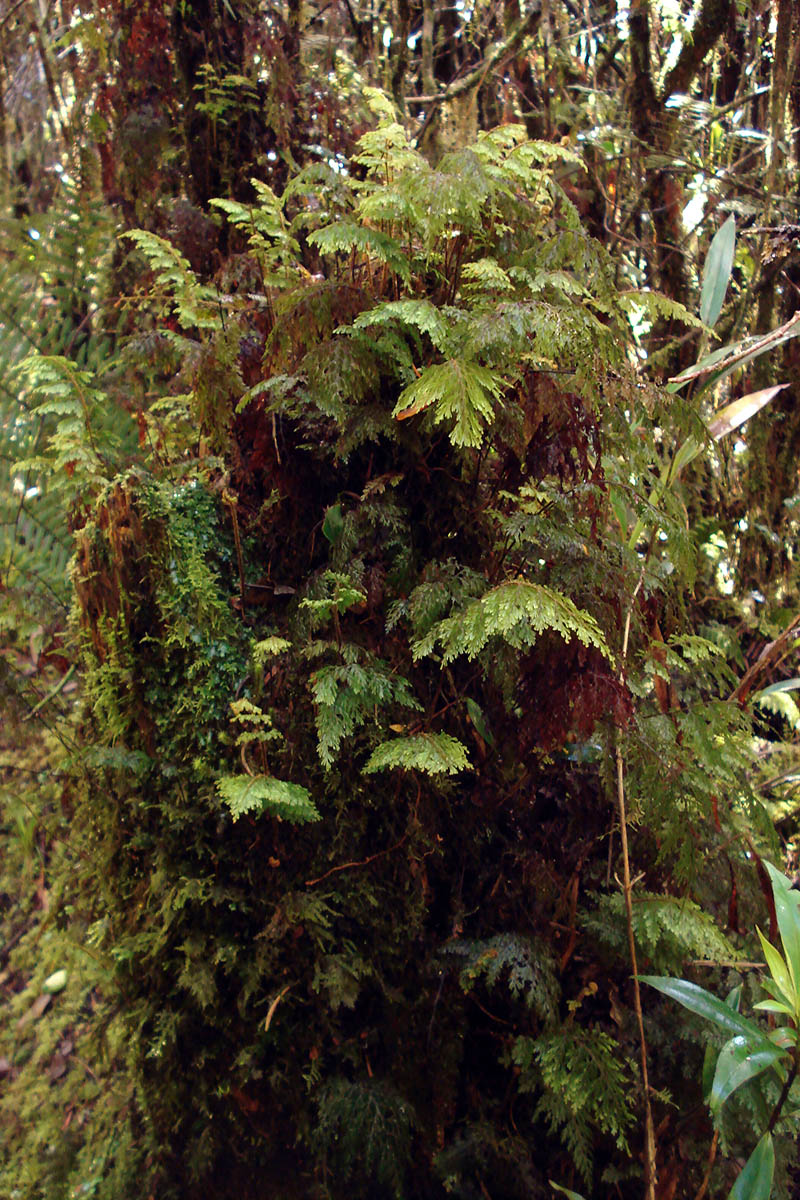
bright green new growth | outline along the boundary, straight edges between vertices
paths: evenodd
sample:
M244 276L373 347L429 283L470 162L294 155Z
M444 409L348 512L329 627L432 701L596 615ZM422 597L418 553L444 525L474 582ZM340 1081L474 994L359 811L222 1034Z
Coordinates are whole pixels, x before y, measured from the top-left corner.
M229 775L220 778L217 783L219 793L235 820L247 813L272 815L288 821L300 823L317 821L321 819L319 811L311 800L307 788L267 776Z
M376 747L363 769L368 774L391 768L402 768L408 770L418 770L430 775L455 775L462 771L472 769L465 746L455 738L445 733L423 733L412 736L397 737Z

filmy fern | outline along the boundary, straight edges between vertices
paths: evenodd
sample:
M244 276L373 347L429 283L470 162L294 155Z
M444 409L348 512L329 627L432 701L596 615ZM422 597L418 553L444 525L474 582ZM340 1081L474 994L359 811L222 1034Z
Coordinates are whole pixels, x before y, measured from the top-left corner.
M553 630L568 642L573 637L586 646L591 646L610 658L610 652L604 635L593 616L577 607L569 597L561 595L549 588L523 579L514 579L499 585L465 607L461 612L437 622L426 635L412 643L415 660L431 654L440 646L443 663L447 664L461 654L474 659L493 638L500 638L516 649L531 646L544 631Z

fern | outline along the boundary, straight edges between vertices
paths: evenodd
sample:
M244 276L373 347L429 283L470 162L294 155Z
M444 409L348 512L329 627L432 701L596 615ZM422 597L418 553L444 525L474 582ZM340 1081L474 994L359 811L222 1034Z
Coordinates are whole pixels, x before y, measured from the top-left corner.
M299 785L275 779L265 775L225 775L217 781L218 792L235 820L245 814L253 812L257 815L266 814L276 816L293 823L317 822L320 818L319 812L311 800L307 789Z
M394 674L387 664L376 659L367 665L349 663L322 667L311 676L310 688L316 707L319 758L327 769L331 766L342 741L371 718L375 718L377 709L395 705L418 710L420 705L411 692L408 680Z
M405 1174L411 1157L411 1136L418 1122L413 1109L390 1084L374 1081L352 1082L339 1078L323 1086L317 1096L319 1119L313 1134L315 1142L329 1160L337 1167L342 1179L354 1179L358 1184L386 1190L398 1200L404 1195Z
M395 738L376 747L364 768L365 774L392 768L402 768L408 770L418 770L430 775L448 774L452 775L472 768L464 745L451 735L441 733L422 733L417 735Z
M502 377L475 362L463 359L450 359L444 363L426 368L417 379L401 392L393 413L396 420L406 420L435 404L433 416L436 423L451 422L450 439L457 447L479 447L483 439L485 425L491 423L494 411L492 402L501 396L504 385Z
M154 276L155 285L163 291L165 302L173 308L183 329L218 330L222 328L222 319L220 313L220 298L215 289L198 281L187 260L178 249L165 239L148 231L139 229L131 231L123 235L131 240L145 257Z
M445 947L444 953L467 959L459 975L459 983L465 992L471 991L481 979L489 988L495 987L502 977L506 980L508 990L513 999L521 999L544 1022L549 1024L555 1019L560 991L555 965L550 951L537 940L514 933L504 933L479 941L457 940Z
M691 900L637 891L633 905L633 931L640 953L657 973L681 974L688 959L697 958L732 963L739 957L735 948L709 915ZM597 909L584 917L583 926L594 940L619 953L624 953L627 935L624 902L621 894L616 893L599 897Z
M553 630L568 642L573 636L584 645L593 647L610 659L610 653L604 635L592 616L575 605L569 598L541 585L518 579L499 585L455 615L437 622L427 634L411 644L415 660L435 652L437 645L441 647L443 665L462 654L474 659L492 638L501 638L516 650L531 646L542 632Z
M576 1168L587 1183L591 1180L595 1131L611 1136L620 1149L627 1150L627 1133L635 1119L634 1105L635 1093L633 1072L618 1043L602 1029L583 1030L573 1025L565 1024L536 1038L522 1037L516 1039L512 1053L512 1060L520 1070L520 1086L523 1091L542 1091L535 1114L545 1119L551 1130L558 1133L571 1155Z

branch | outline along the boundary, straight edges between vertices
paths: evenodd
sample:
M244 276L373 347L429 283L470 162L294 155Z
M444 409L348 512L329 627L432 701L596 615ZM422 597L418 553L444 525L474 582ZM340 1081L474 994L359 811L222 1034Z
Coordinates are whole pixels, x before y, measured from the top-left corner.
M683 45L676 63L667 76L661 99L665 101L676 92L685 92L688 88L707 55L722 35L729 19L733 0L703 0L698 16Z
M479 86L487 74L505 58L515 53L523 41L533 30L540 20L542 12L541 0L535 0L530 11L513 29L505 40L496 44L491 51L478 66L440 93L408 97L408 103L415 105L436 105L447 102L460 96Z

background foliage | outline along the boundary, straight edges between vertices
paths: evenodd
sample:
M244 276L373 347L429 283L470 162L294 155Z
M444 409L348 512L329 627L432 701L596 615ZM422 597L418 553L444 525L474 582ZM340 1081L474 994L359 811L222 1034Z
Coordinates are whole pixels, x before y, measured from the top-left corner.
M776 945L776 914L765 862L796 867L798 418L795 332L800 28L791 0L603 3L308 5L241 2L0 4L0 126L4 167L0 302L0 684L2 690L0 914L0 1162L12 1197L260 1196L299 1197L551 1196L551 1180L591 1196L726 1196L782 1092L779 1074L755 1078L710 1114L703 1082L724 1039L654 990L636 996L628 937L643 973L689 978L723 998L739 983L749 1004L760 992L758 923ZM774 1130L777 1195L793 1195L795 1089Z

